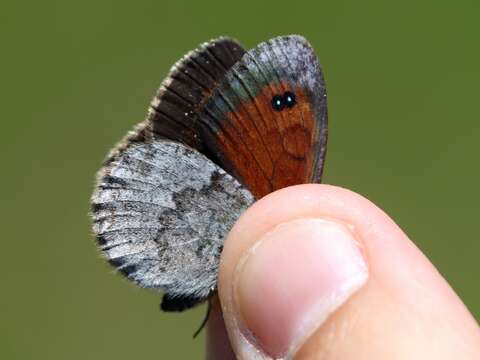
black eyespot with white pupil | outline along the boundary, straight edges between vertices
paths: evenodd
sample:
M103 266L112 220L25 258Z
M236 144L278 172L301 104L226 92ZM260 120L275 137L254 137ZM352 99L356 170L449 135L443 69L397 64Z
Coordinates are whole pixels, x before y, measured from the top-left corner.
M284 102L286 107L291 108L296 105L296 98L294 93L287 91L283 96Z
M288 91L281 95L274 95L271 102L273 109L277 111L282 111L285 107L290 108L292 108L296 103L296 98L294 93L289 91Z
M273 109L277 111L282 111L285 106L284 100L282 96L280 95L275 95L274 97L273 95L272 101L271 101Z

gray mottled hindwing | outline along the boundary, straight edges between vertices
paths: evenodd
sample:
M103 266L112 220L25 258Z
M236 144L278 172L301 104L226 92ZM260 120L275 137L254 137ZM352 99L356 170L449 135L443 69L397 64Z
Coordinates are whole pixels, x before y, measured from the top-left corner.
M253 196L232 177L196 150L176 142L157 139L146 142L133 143L108 162L99 174L97 186L92 198L92 207L94 226L101 250L111 264L131 280L143 287L163 290L169 299L184 298L197 302L207 298L216 285L219 258L225 237L242 212L254 201Z

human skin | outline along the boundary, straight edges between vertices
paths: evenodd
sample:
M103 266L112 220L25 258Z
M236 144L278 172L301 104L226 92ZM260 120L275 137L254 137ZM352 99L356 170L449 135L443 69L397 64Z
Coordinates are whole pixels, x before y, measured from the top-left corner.
M393 221L381 210L365 198L348 190L328 185L301 185L280 190L259 200L236 223L226 240L220 263L218 290L218 298L212 299L212 309L207 332L207 359L283 359L480 359L480 328L463 303L431 263Z

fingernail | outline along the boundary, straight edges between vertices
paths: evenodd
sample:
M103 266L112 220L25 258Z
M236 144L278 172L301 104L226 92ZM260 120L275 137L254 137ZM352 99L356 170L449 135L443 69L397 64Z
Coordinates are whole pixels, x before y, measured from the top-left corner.
M249 249L237 266L234 281L234 302L239 319L238 326L246 341L266 358L290 358L317 328L322 325L331 313L347 301L349 297L365 283L368 277L368 271L357 241L353 233L347 226L333 221L321 219L300 219L280 224Z

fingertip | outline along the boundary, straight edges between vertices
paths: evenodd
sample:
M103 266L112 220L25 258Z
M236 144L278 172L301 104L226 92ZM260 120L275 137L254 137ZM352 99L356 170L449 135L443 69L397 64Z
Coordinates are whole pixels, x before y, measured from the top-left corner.
M226 240L219 269L219 294L229 338L238 358L263 358L290 357L303 343L300 353L308 358L327 348L315 346L330 337L331 330L356 318L356 325L348 328L348 339L342 345L336 340L329 342L328 348L358 350L368 356L368 351L379 351L384 348L379 346L364 347L355 339L378 338L379 329L385 327L384 342L391 342L391 354L398 350L398 336L406 336L420 326L425 334L436 334L438 338L451 336L429 327L433 318L440 315L452 321L462 319L463 334L475 332L475 326L461 302L430 263L401 230L385 213L365 198L349 190L327 185L301 185L280 190L258 201L239 219ZM432 294L442 297L432 304ZM470 344L478 338L478 334L469 337ZM296 292L303 296L290 296ZM416 324L420 317L422 325ZM380 320L375 314L381 314Z
M256 343L265 353L274 358L291 357L308 336L338 307L367 281L368 271L356 241L350 230L343 225L322 219L298 219L288 222L282 223L267 233L245 254L235 269L233 294L234 310L240 320L238 329L246 328L251 336L248 340Z
M326 318L333 311L367 281L368 270L358 243L348 224L313 211L319 198L318 190L324 191L322 196L330 196L331 188L327 186L296 186L279 191L262 199L246 212L232 230L225 244L219 278L219 291L226 314L227 327L230 333L234 348L246 358L259 351L266 357L279 358L292 355L305 340Z

